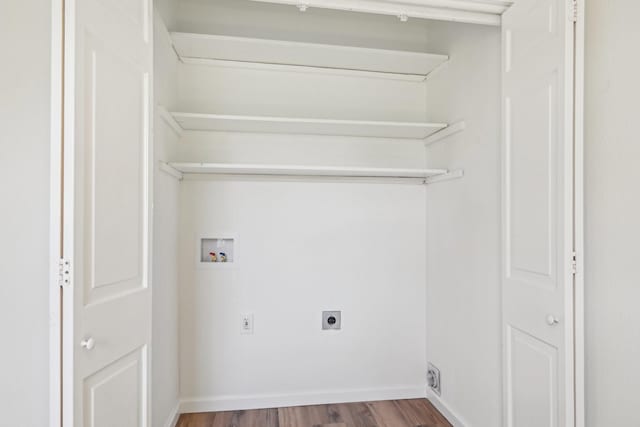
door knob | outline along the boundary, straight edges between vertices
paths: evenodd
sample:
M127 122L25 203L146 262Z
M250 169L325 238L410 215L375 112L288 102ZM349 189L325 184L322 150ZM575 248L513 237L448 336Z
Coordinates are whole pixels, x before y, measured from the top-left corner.
M81 341L80 345L87 350L92 350L95 346L95 340L91 337L90 337Z
M546 321L548 325L553 326L557 325L559 322L559 320L554 316L550 314L546 317Z

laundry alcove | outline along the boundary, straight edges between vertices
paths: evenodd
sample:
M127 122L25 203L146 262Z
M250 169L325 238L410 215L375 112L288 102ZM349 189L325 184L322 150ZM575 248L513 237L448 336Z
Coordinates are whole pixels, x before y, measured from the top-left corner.
M498 27L418 20L403 22L393 17L317 9L301 12L292 7L252 2L177 2L171 16L156 15L155 115L156 214L172 222L160 226L173 247L155 261L158 275L178 260L164 291L171 289L179 305L158 315L167 322L179 321L179 396L182 412L204 411L314 403L424 397L427 359L442 369L445 393L466 393L482 383L488 399L499 399L499 364L486 365L480 374L459 355L474 340L482 340L478 358L500 358L499 329L492 330L499 307L499 138L500 32ZM211 230L234 233L241 254L233 268L198 268L194 243ZM321 330L322 310L342 311L341 331ZM484 293L484 308L471 301L448 306L456 297L469 291ZM241 334L242 315L252 314L253 334ZM485 262L450 271L461 260L480 256ZM454 340L441 334L445 315ZM481 415L488 422L499 418L498 410ZM471 381L456 379L469 368ZM470 323L484 328L481 334L469 328ZM478 220L468 225L467 214ZM164 333L156 341L170 340Z
M63 246L75 250L61 271L76 288L62 295L62 310L74 310L61 335L62 362L75 381L62 383L63 401L74 403L61 417L99 415L107 425L137 418L141 425L174 426L180 414L412 399L434 406L453 426L540 426L573 424L580 359L575 358L574 304L578 249L579 151L579 47L574 10L565 0L175 0L107 3L91 0L68 9L69 62L76 68L66 74L64 130L80 142L64 145Z

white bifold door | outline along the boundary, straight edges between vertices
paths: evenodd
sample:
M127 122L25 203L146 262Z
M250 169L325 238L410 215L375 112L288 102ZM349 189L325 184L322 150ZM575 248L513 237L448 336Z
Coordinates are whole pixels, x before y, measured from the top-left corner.
M63 288L63 426L68 427L140 427L149 425L151 306L151 291L149 283L150 196L149 179L152 42L151 0L65 0L64 146L63 257L70 261L69 283Z
M504 141L503 164L503 281L504 395L505 427L574 427L574 274L573 269L574 237L574 3L570 0L518 0L503 16L503 133Z

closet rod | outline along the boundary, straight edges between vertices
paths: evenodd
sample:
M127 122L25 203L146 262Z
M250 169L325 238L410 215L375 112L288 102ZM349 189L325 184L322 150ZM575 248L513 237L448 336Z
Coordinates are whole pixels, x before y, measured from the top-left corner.
M428 185L458 179L464 176L464 170L455 170L449 171L442 169L397 169L373 168L304 167L302 171L300 166L281 166L276 171L275 166L261 165L245 165L190 163L176 163L170 164L159 160L159 169L180 181L184 180L184 175L237 175L260 176L285 177L342 178L348 179L369 178L383 179L389 182L395 180ZM374 175L365 171L384 171L385 174ZM350 175L340 171L352 170ZM403 174L397 171L406 171Z
M305 176L347 178L378 178L401 179L425 179L436 176L445 175L450 171L446 169L424 169L390 168L347 167L325 166L287 165L243 164L216 163L168 163L169 167L184 174L206 174L229 175L260 175L283 176Z

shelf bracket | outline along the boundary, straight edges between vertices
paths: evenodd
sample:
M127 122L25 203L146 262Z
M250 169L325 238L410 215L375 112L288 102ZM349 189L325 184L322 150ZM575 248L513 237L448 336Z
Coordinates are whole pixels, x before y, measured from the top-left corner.
M426 178L422 184L428 185L436 183L448 181L461 178L464 176L464 170L460 169L456 170L450 171L447 173Z
M159 161L159 169L164 172L180 181L184 180L184 174L178 170L167 163L162 161Z
M181 125L180 125L166 108L160 105L156 105L156 111L159 116L173 131L178 137L182 136L184 130Z
M424 76L424 81L426 81L432 78L441 72L450 62L450 57L447 56L447 59L437 66Z
M441 140L466 129L466 124L463 120L450 125L443 129L429 136L424 139L425 148Z

